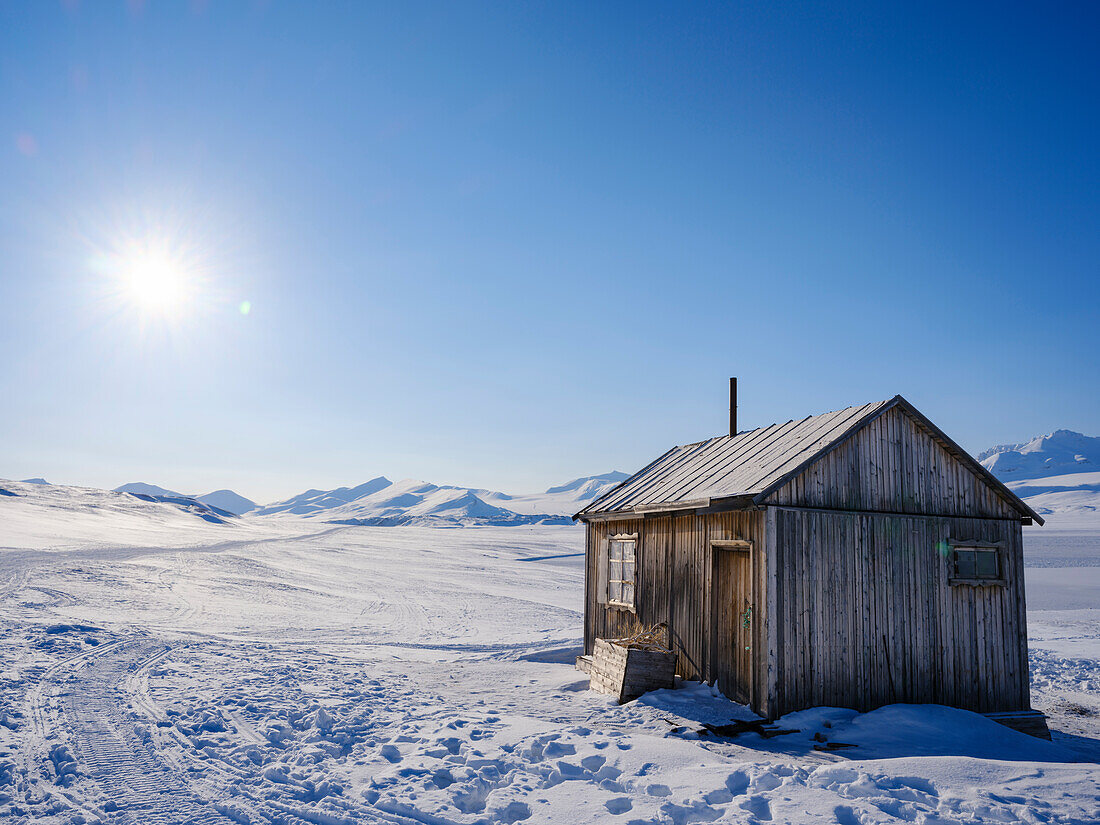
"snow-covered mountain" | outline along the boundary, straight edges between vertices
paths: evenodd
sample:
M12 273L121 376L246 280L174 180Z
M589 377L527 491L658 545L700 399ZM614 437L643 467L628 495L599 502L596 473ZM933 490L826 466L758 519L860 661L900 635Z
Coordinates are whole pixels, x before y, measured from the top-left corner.
M114 492L128 493L167 499L187 499L195 501L230 515L241 515L256 509L258 505L249 499L236 493L232 490L224 489L201 495L184 494L155 485L143 482L134 482L122 485L114 489Z
M170 529L184 543L195 531L211 524L240 527L242 521L225 511L186 497L110 491L96 488L0 480L0 544L6 544L22 536L35 536L46 542L43 547L52 547L51 535L62 546L74 535L103 537L108 534L115 545L139 543Z
M1030 479L1058 475L1100 471L1100 437L1090 437L1074 431L1060 429L1046 435L1036 437L1025 443L996 446L979 454L978 460L999 478L1006 481L1013 479Z
M378 491L332 508L323 513L324 520L339 523L387 526L407 525L430 526L469 526L482 525L511 526L540 523L549 524L570 523L568 516L557 514L523 514L488 503L477 491L462 487L440 486L416 480L404 480L390 485Z
M271 515L281 513L309 516L324 512L348 503L371 495L392 485L391 481L382 475L355 487L342 487L326 491L311 489L283 501L259 507L254 511L254 515Z
M241 515L253 511L258 507L257 503L228 489L223 489L192 497L212 507L237 515Z
M411 525L448 527L481 525L508 526L532 524L570 524L571 515L627 478L627 474L615 471L598 475L581 477L549 488L545 493L514 495L492 490L435 484L411 479L394 482L382 475L356 486L324 490L311 489L280 502L262 506L230 490L220 490L202 495L189 495L145 482L134 482L122 485L109 493L152 503L169 505L211 521L221 521L246 514L250 517L305 517L336 523L383 526Z
M481 491L481 497L488 503L503 507L518 513L529 514L541 513L563 515L571 515L579 511L590 501L602 495L629 477L626 473L614 471L600 475L581 477L561 485L551 487L544 493L521 495L510 495L488 491Z
M1062 429L1033 439L1025 443L994 447L979 454L979 461L1038 512L1043 515L1058 514L1061 522L1100 519L1100 438Z
M114 488L114 492L159 496L182 497L184 494L155 485L143 482L132 482Z
M327 491L312 489L281 502L258 508L250 515L267 516L284 514L318 518L331 522L376 525L429 525L440 526L545 524L570 523L570 515L582 508L584 503L614 487L628 476L624 473L612 472L600 475L578 478L540 494L514 495L483 489L434 484L412 479L395 482L380 476L355 487L342 487Z

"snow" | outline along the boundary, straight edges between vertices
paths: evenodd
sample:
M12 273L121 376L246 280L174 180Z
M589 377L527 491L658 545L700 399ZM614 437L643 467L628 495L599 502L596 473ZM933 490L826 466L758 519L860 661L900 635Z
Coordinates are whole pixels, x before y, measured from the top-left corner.
M211 506L236 515L242 515L256 509L258 506L255 502L228 489L222 489L194 497L199 501Z
M609 483L617 484L627 479L629 474L618 471L612 471L604 474L577 478L562 485L550 487L546 492L547 496L563 493L573 493L579 496L578 500L594 498L602 490L606 490Z
M143 482L131 482L114 488L115 492L157 496L176 497L182 497L184 494L156 485Z
M0 550L64 550L74 547L98 546L109 552L111 548L141 547L153 542L174 546L212 541L215 535L221 540L251 533L252 527L233 519L215 518L209 507L189 499L167 501L136 495L92 488L51 485L46 486L0 479L0 490L9 494L3 496L4 507L0 514ZM203 528L213 522L224 528L214 533Z
M377 526L411 525L449 527L482 525L510 526L535 523L568 524L572 514L583 508L584 504L610 490L628 476L618 472L579 478L540 494L514 495L489 490L447 485L442 486L414 479L392 482L383 475L355 487L343 487L330 490L312 489L283 501L258 508L251 515L258 516L297 515L338 523Z
M1100 438L1087 436L1075 431L1060 429L1046 435L1034 438L1026 443L994 447L979 454L978 459L985 467L1003 480L1046 477L1068 473L1089 472L1100 465Z
M16 823L463 823L688 823L695 822L894 823L1044 822L1082 825L1100 820L1100 599L1084 571L1100 570L1100 531L1064 528L1026 533L1034 705L1051 714L1054 742L1032 739L977 715L938 706L890 706L863 715L841 708L815 708L779 720L792 733L766 738L752 732L731 738L699 733L703 726L752 716L705 685L685 684L623 706L591 691L570 664L580 645L583 530L543 525L452 530L345 526L286 514L209 523L185 507L112 492L0 482L13 496L0 497L0 613L6 632L0 652L0 821Z
M1024 479L1008 482L1007 486L1023 499L1039 513L1045 517L1050 514L1070 517L1061 521L1066 525L1071 520L1083 524L1100 525L1100 471L1095 472L1066 474L1042 478Z
M1050 434L1037 437L1023 444L997 446L978 455L980 462L1041 515L1058 515L1062 527L1074 525L1100 530L1100 468L1100 438L1087 436L1070 430L1058 430Z
M121 492L167 499L178 498L189 498L201 503L233 515L240 515L256 509L258 505L254 502L228 489L224 489L201 495L190 495L177 492L155 485L144 482L132 482L113 489L117 492Z

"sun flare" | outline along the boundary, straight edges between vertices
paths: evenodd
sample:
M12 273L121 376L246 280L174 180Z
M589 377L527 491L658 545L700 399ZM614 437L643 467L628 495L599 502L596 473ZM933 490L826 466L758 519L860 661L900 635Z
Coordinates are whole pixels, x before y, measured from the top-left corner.
M131 242L117 256L114 269L121 295L134 308L146 315L177 316L185 309L195 287L195 274L183 255L175 251L165 242L151 241Z
M167 256L153 252L136 255L126 263L124 274L126 289L132 300L142 308L161 312L170 310L179 304L184 294L184 274L179 266Z

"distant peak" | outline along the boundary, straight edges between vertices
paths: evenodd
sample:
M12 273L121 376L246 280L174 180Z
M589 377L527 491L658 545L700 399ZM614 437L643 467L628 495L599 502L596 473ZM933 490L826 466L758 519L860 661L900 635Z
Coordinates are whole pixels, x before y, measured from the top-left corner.
M178 492L155 485L143 482L132 482L114 488L114 492L129 493L136 493L148 495L162 495L179 497L185 495Z
M629 477L628 474L617 471L612 471L603 474L577 478L570 481L562 485L549 488L545 493L550 494L573 492L579 490L588 484L595 483L618 483Z
M1087 436L1079 432L1067 429L1057 429L1047 434L1037 436L1026 442L996 446L980 453L977 460L1002 480L1032 479L1090 471L1100 465L1100 438Z
M258 505L253 501L231 490L223 489L195 497L199 501L208 505L231 513L235 515L241 515L256 509Z

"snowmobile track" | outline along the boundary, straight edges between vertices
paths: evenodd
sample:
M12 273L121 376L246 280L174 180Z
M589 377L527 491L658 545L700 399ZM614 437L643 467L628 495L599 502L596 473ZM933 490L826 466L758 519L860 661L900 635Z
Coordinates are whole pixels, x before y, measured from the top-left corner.
M164 645L144 640L129 640L85 660L83 666L71 671L64 684L62 719L70 735L80 769L92 779L106 797L104 805L108 820L123 825L182 825L187 822L208 825L230 825L234 822L196 795L185 778L169 769L139 735L136 720L126 712L123 682L133 669L146 659L164 653Z
M194 782L183 771L171 766L157 750L143 725L161 716L143 682L149 668L172 652L167 644L144 636L117 641L98 650L86 652L57 664L48 674L61 703L57 732L71 744L80 770L100 789L106 821L118 825L234 825L241 822L269 822L275 825L340 825L356 823L409 823L405 817L392 816L346 800L346 816L306 810L297 799L256 798L241 788L222 788L208 779ZM206 765L233 785L241 782L228 765ZM53 720L47 719L43 697L38 696L38 726L45 731ZM130 708L147 715L144 719Z

